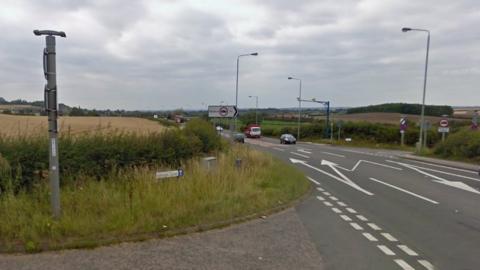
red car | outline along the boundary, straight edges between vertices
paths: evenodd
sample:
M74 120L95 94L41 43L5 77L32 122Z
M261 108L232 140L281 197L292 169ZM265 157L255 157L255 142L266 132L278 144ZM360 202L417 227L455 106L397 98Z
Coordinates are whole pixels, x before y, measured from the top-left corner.
M247 138L260 138L261 136L261 129L259 125L255 124L250 124L245 128L244 133Z

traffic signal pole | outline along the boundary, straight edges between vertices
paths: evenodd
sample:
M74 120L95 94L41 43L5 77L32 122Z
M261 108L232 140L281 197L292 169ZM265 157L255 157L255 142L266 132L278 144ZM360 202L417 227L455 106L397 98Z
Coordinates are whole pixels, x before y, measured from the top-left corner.
M44 75L47 82L44 89L44 104L48 117L49 147L49 174L51 197L51 207L54 218L58 219L61 213L60 200L59 160L58 155L58 116L57 93L56 68L56 49L55 36L66 37L65 32L60 32L48 30L34 30L34 34L38 36L45 35L46 37L46 48L44 49L43 60Z

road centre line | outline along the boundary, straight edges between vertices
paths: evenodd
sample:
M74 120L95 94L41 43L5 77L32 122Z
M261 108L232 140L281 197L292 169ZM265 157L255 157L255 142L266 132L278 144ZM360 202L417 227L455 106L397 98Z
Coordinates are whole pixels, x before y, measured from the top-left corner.
M419 263L423 266L428 270L434 270L434 266L429 262L425 260L418 260L418 264Z
M395 259L394 261L404 270L416 270L406 262L404 260L400 259Z
M398 240L390 234L388 233L381 233L381 235L385 237L388 241L393 242L397 242Z
M374 236L369 233L362 233L369 241L376 242L378 241L378 239L374 237Z
M441 165L430 163L420 161L412 160L407 160L413 162L414 162L431 166L443 168L459 171L473 174L477 175L479 173L476 171L468 170L464 169L460 169L458 168ZM391 161L387 160L387 162L394 162L396 161Z
M411 256L418 256L418 254L407 246L405 245L398 245L396 246L407 254Z
M384 245L377 245L378 248L387 255L389 256L393 256L396 254L393 251L386 246Z
M305 149L299 149L296 151L308 154L312 154L312 152L304 150Z
M324 151L321 151L321 153L322 153L338 157L345 158L345 155L338 154Z
M397 162L393 161L387 160L387 162L397 163L400 164L404 164L411 167L424 170L436 172L452 176L454 176L458 177L475 181L480 181L480 179L461 175L443 171L437 170L431 168L421 167L421 166L404 163ZM455 168L450 168L453 169Z
M439 202L435 201L423 196L412 192L399 187L393 185L379 180L374 178L371 178L370 176L370 180L380 183L387 186L395 189L401 191L410 195L418 198L429 202L433 204L439 204Z
M292 154L305 158L310 158L310 157L305 155L294 152L289 152Z
M309 180L317 185L320 185L320 183L312 178L307 176L307 180L308 178ZM319 189L318 186L317 189ZM322 190L323 192L323 189Z

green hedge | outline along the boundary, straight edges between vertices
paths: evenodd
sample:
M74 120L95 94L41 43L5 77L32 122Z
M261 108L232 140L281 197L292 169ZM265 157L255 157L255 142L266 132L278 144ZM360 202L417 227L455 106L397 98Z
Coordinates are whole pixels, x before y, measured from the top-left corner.
M437 145L434 150L434 154L444 158L459 159L469 159L472 161L480 161L480 132L476 132L469 130L463 130L458 132L447 137L447 138L444 142Z
M60 171L63 180L74 180L79 175L93 176L99 178L126 168L142 166L159 165L180 166L181 162L194 156L220 149L222 146L220 137L216 134L211 124L202 120L194 120L189 122L184 130L171 129L161 133L152 133L145 135L133 133L100 133L77 136L60 136L59 141ZM28 188L47 177L46 172L48 168L48 139L44 137L35 137L13 138L0 137L0 190L4 191L10 189L17 191L22 188Z

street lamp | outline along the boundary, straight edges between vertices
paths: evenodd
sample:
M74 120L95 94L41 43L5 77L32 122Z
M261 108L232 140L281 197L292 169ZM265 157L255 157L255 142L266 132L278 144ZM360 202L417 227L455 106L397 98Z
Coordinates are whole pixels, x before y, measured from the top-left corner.
M430 36L430 32L429 30L421 29L410 28L404 27L403 29L402 27L402 32L417 31L426 32L427 34L427 47L426 51L425 70L424 75L423 94L421 112L420 128L419 141L419 148L416 149L419 151L423 150L421 148L426 146L426 138L424 142L422 138L422 133L427 131L424 131L425 120L424 122L425 102L426 90L427 78L428 64L429 56Z
M257 113L258 109L258 96L251 96L250 94L249 98L251 98L255 97L256 101L255 117L256 121L255 121L258 126L258 111Z
M258 54L257 52L253 52L255 53L244 54L237 56L237 61L236 78L236 92L235 101L235 105L238 111L238 87L239 69L239 61L240 57L249 56L258 56ZM236 129L237 115L236 117L235 115L234 122L234 132Z
M298 112L298 119L297 136L297 141L301 140L300 139L300 131L301 113L301 98L302 84L302 80L298 78L292 77L288 77L289 80L298 80L299 82L299 95L297 99L299 103Z

